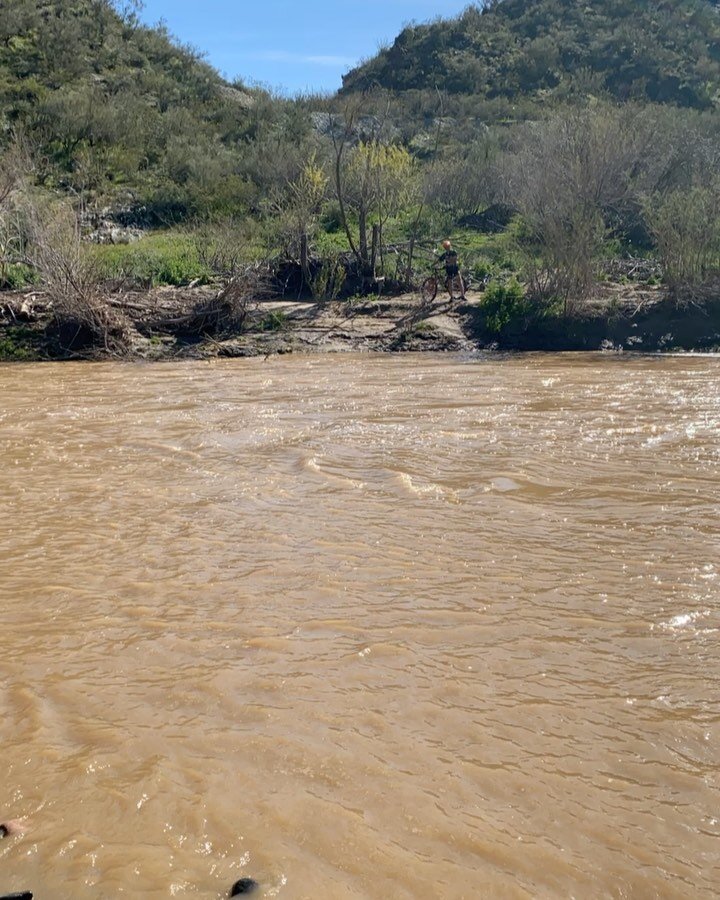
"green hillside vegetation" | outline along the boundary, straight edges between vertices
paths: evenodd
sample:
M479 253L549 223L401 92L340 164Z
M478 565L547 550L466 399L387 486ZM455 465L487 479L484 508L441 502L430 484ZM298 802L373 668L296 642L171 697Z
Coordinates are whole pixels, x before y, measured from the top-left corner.
M284 155L303 130L291 104L273 101L262 92L245 90L242 85L229 85L190 48L177 45L163 28L142 27L131 5L123 7L108 0L3 0L0 22L0 130L20 129L34 149L38 181L48 187L83 193L86 200L106 200L146 207L150 221L175 221L195 215L244 212L259 196L264 186L264 173L278 156L278 144Z
M699 109L712 109L720 105L720 17L716 3L704 0L494 0L483 7L473 3L457 18L406 27L391 46L344 77L344 92L366 90L374 85L397 91L438 89L457 94L471 94L478 98L532 99L537 102L560 101L587 94L604 95L623 101L632 99L644 102L666 103Z
M325 299L378 290L407 291L429 270L440 238L453 236L465 271L477 284L489 282L487 322L492 333L582 313L599 297L608 278L641 278L646 284L663 281L674 304L702 304L720 296L720 13L710 0L596 0L501 0L453 19L407 28L392 47L349 74L339 96L286 98L225 81L192 49L178 45L164 29L140 25L135 8L108 0L4 0L0 29L0 289L39 283L68 316L88 320L105 345L114 316L104 307L105 285L151 286L255 278L260 290Z

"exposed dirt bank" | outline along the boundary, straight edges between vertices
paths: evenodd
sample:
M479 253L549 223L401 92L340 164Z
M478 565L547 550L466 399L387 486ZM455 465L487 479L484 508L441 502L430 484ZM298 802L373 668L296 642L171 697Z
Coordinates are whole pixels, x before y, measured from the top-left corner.
M132 356L150 360L193 358L263 356L272 354L359 351L445 351L474 350L492 347L503 350L551 350L720 351L720 299L715 303L679 309L668 301L661 288L609 284L598 299L572 315L517 321L497 335L488 331L482 304L482 294L469 293L467 301L450 304L446 296L426 306L413 294L390 298L368 298L354 302L263 301L251 306L241 333L194 333L187 325L192 310L218 293L214 287L162 288L113 296L109 302L126 317L132 332ZM49 300L38 292L0 294L0 360L81 358L98 354L92 347L83 346L81 337L57 327Z

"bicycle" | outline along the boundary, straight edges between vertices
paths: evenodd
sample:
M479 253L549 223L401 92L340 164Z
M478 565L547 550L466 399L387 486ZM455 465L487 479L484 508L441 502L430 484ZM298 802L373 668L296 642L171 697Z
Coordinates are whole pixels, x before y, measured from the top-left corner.
M437 295L440 284L440 274L436 266L433 273L422 282L421 289L421 296L423 303L427 304L433 302ZM450 294L452 298L455 293L460 298L465 295L466 284L459 272L457 275L447 276L444 283L446 289Z

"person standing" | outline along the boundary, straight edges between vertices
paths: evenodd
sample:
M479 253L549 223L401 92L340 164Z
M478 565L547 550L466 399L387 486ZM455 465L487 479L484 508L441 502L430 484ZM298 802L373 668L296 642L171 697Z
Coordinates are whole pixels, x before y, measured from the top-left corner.
M460 289L461 300L466 301L464 281L460 275L458 255L448 238L442 244L444 251L438 258L440 262L444 263L446 274L446 286L450 295L451 303L454 299L453 292L453 287L457 278Z

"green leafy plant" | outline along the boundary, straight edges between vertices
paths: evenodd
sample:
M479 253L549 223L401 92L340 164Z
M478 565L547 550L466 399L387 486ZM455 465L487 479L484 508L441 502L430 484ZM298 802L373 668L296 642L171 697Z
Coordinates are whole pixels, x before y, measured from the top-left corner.
M259 330L265 332L278 332L283 330L287 327L288 321L287 315L281 310L273 310L266 315L260 323Z
M37 279L37 272L31 267L22 263L12 263L0 268L0 290L20 290L36 283Z
M496 281L490 283L483 297L481 306L486 330L492 335L498 336L510 328L523 327L532 310L532 305L526 297L524 289L518 281L514 279L507 283Z
M10 326L0 333L0 361L30 361L38 359L38 353L35 347L37 336L32 330L22 326Z

